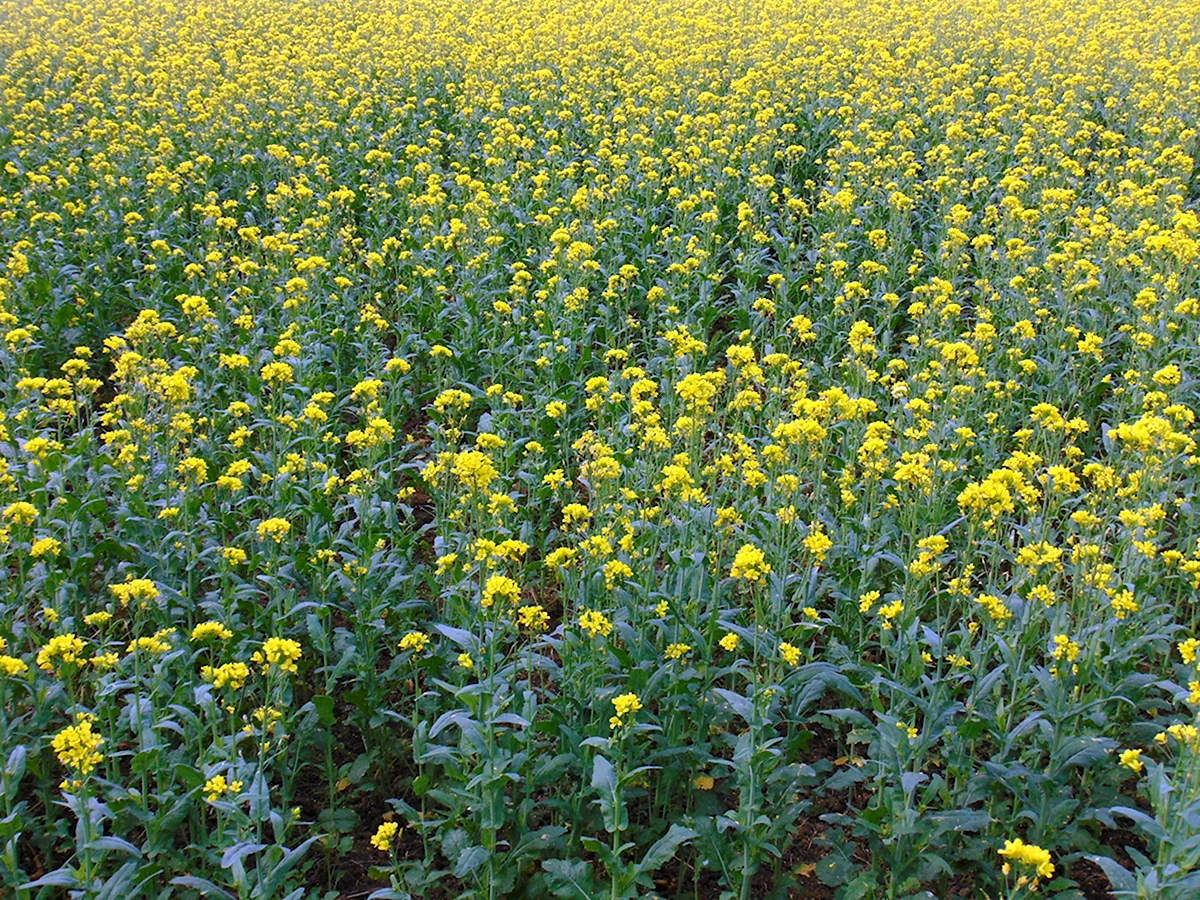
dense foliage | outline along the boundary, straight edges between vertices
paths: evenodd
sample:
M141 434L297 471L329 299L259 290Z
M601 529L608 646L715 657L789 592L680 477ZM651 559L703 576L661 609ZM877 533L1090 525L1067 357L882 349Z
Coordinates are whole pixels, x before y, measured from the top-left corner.
M0 0L0 798L0 894L17 897L514 897L1078 897L1107 879L1120 896L1197 897L1200 842L1198 446L1200 24L1192 0L711 2L251 0Z

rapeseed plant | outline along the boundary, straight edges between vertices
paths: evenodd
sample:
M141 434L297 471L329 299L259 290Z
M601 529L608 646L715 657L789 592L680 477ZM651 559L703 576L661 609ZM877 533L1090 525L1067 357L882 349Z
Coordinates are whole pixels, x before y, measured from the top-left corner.
M757 889L858 897L947 896L954 875L988 896L1077 891L1081 853L1096 853L1115 890L1193 896L1190 817L1196 798L1200 558L1196 389L1200 350L1200 51L1193 4L818 1L801 5L665 0L650 5L504 0L495 5L252 0L237 5L0 0L0 577L0 886L15 896L61 886L86 895L289 896L377 889L385 896L751 896ZM1129 874L1103 848L1123 816L1150 848ZM77 817L73 830L49 814L58 803Z

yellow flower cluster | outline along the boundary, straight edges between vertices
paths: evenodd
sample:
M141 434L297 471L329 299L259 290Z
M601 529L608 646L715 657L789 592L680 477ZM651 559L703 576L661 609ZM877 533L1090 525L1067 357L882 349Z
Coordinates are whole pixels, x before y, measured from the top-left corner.
M610 727L614 729L631 723L634 714L643 708L641 701L636 693L630 692L616 696L611 700L616 713L610 718Z
M229 781L222 775L216 775L206 781L202 788L206 801L211 803L230 793L236 794L241 792L244 783L239 780Z
M135 600L145 602L153 601L160 597L160 591L153 581L143 578L132 578L123 583L110 585L109 590L118 601L124 606Z
M399 648L401 652L411 651L415 653L422 653L429 644L429 636L423 632L411 631L404 635L399 644Z
M584 610L579 617L579 625L592 639L598 635L606 637L611 633L613 627L611 622L606 616L599 612L591 610Z
M286 519L278 517L264 519L257 527L256 532L260 540L272 540L277 544L282 542L290 532L292 527L290 522Z
M255 652L252 656L252 661L261 666L264 673L268 672L271 666L276 666L282 671L287 673L296 674L298 670L297 664L302 654L301 646L297 641L278 637L271 637L265 641L261 650Z
M244 663L235 661L218 666L204 666L201 670L202 677L218 688L229 687L234 690L240 690L245 684L250 674L250 668Z
M84 641L72 633L51 637L42 647L37 654L36 663L39 668L48 672L54 672L62 665L78 663L85 647Z
M758 548L750 544L744 544L737 552L730 570L730 577L737 579L743 579L751 583L762 580L771 570L770 564L766 562L764 553Z
M1049 852L1037 845L1027 844L1020 838L1006 840L1003 848L998 851L999 855L1020 865L1034 870L1039 878L1051 878L1056 868L1051 862ZM1005 867L1006 875L1008 868L1007 861Z
M86 715L78 715L74 725L67 726L55 736L51 743L53 749L62 765L82 775L90 774L103 759L103 755L98 751L104 739L92 729L94 718Z
M519 601L521 594L520 586L512 578L494 573L488 578L483 590L481 598L481 606L486 609L492 607L498 598L515 604Z
M377 849L384 852L388 852L399 831L399 824L396 822L383 822L378 827L370 841L371 845Z
M212 640L225 641L233 636L233 632L222 623L213 621L200 623L193 628L190 637L190 641L197 642Z

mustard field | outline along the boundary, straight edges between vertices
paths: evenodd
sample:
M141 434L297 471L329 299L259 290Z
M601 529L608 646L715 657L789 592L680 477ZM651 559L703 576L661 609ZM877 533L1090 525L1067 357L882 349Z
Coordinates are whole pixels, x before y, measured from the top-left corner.
M1194 0L784 0L496 0L188 0L0 0L0 897L102 900L454 898L831 898L1194 898L1200 895L1200 167L1200 20Z

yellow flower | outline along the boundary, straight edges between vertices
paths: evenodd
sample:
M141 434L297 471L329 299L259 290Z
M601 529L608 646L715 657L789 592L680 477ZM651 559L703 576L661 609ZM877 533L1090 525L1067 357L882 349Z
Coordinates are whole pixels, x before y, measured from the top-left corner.
M164 629L151 636L145 636L134 639L127 645L126 652L128 654L139 652L158 654L165 653L171 650L172 646L167 638L175 629Z
M729 652L735 651L739 642L739 636L733 632L728 632L720 639L719 643L722 648Z
M691 373L679 381L674 388L676 394L682 399L689 410L695 413L707 411L718 390L713 378L696 373Z
M560 547L549 553L544 560L544 565L548 568L561 571L569 568L578 556L578 550L570 547Z
M269 386L280 386L292 381L294 373L293 367L285 362L272 362L264 365L260 370L260 376Z
M488 454L473 449L456 454L451 469L452 474L472 493L484 493L495 480L499 474Z
M520 587L513 579L495 573L487 579L481 598L481 607L490 608L497 598L505 599L514 604L520 600Z
M51 556L58 556L61 551L62 545L58 540L50 537L43 537L33 542L29 552L30 557L36 559L46 555Z
M766 562L763 552L752 544L744 544L737 552L730 571L730 577L737 579L743 579L751 583L761 580L767 573L771 572L771 566Z
M579 626L588 633L589 637L593 638L599 635L606 637L610 634L613 626L610 620L604 615L596 611L584 610L579 617Z
M40 515L37 509L33 504L22 501L18 501L11 504L4 509L2 514L4 518L16 524L29 525Z
M258 537L261 541L270 538L279 544L289 534L292 526L288 520L276 516L265 520L258 525L256 531Z
M1195 724L1177 723L1168 727L1165 732L1159 733L1155 738L1156 742L1166 745L1169 736L1187 744L1194 746L1200 741L1200 731Z
M214 802L227 793L238 793L242 790L243 782L236 780L229 783L223 775L217 775L207 780L202 789L208 802Z
M664 655L667 660L678 660L683 658L693 650L691 646L685 643L673 643L668 645Z
M1000 625L1012 618L1013 614L1003 602L1000 598L989 594L981 594L976 598L975 602L983 606L995 622Z
M126 582L109 586L110 592L118 599L122 606L128 605L132 600L151 601L159 598L160 592L153 581L144 578L134 579L130 578Z
M194 627L190 635L190 641L201 641L210 639L227 640L233 636L233 632L221 623L213 621L209 621L198 624Z
M900 600L896 600L891 603L883 605L879 608L878 613L883 619L882 628L889 631L893 626L893 620L899 616L904 610L903 602Z
M635 713L643 708L641 701L637 694L630 692L615 697L611 700L615 708L615 715L610 718L610 727L614 729L627 723L627 718L631 718Z
M603 572L607 589L612 589L615 585L618 579L627 579L633 577L633 572L630 566L620 560L613 559L604 565Z
M1027 867L1034 868L1039 877L1049 878L1053 876L1056 867L1050 862L1050 853L1039 846L1024 843L1022 839L1018 838L1014 840L1006 840L1004 848L998 851L999 855Z
M415 653L420 653L424 651L430 642L429 636L423 632L415 631L411 631L404 635L399 644L399 651L412 651Z
M448 409L465 408L471 404L473 398L467 392L457 389L448 389L439 393L433 402L433 406L437 412L444 414Z
M19 658L7 655L0 655L0 674L9 677L16 677L24 674L29 671L29 667L24 661Z
M390 850L393 841L396 837L399 830L399 824L395 822L385 822L380 824L377 830L370 840L371 845L380 851L387 852Z
M39 668L48 672L53 672L59 666L78 662L85 646L84 641L71 632L63 635L52 637L39 651L36 658L36 662Z
M1178 644L1178 648L1185 664L1196 664L1198 651L1200 649L1200 639L1194 638L1190 638Z
M197 457L186 457L176 467L177 474L186 479L201 483L207 479L208 467L204 460ZM165 509L160 514L161 518L168 519L173 516ZM174 510L178 512L177 508L169 508Z
M217 667L205 666L201 668L201 676L218 688L229 687L234 690L240 690L244 685L250 674L249 667L243 662L232 662Z
M518 611L518 621L520 625L536 632L545 631L549 624L549 614L539 605L521 606Z
M1161 386L1168 387L1176 386L1180 384L1182 376L1180 368L1176 365L1171 364L1163 367L1158 370L1153 374L1152 378L1154 382Z
M780 653L786 663L791 666L798 666L801 656L801 652L799 648L787 642L781 642L779 646Z
M1059 634L1054 637L1054 645L1053 656L1055 660L1065 659L1070 662L1074 662L1078 657L1080 652L1080 648L1078 644L1070 639L1068 635L1064 634Z
M1119 764L1135 773L1140 773L1144 768L1144 763L1139 759L1143 751L1139 749L1128 749L1121 752L1119 756Z
M823 562L828 552L832 548L833 543L824 530L824 526L820 523L813 523L810 527L810 534L803 540L804 546L815 556L815 562L819 565Z
M271 665L277 665L282 671L294 674L298 671L297 663L301 657L302 652L299 643L293 640L275 637L266 640L261 651L256 651L252 657L252 661L261 666L264 673L268 671Z
M1135 600L1132 592L1127 589L1123 589L1111 598L1110 602L1116 618L1119 619L1124 619L1131 613L1137 613L1140 609L1140 604Z
M53 738L52 747L62 765L83 775L89 774L103 758L99 748L103 742L103 738L92 730L92 717L85 715L77 715L76 724L65 728Z

